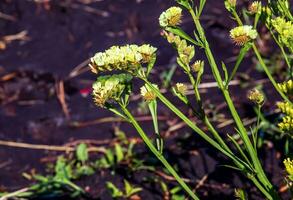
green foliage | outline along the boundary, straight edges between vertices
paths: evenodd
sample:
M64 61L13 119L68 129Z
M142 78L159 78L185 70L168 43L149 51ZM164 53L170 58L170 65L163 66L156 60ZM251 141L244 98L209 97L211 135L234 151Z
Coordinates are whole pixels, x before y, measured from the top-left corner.
M128 181L124 179L124 189L123 191L121 190L111 182L108 182L107 181L106 186L112 197L113 198L128 198L141 191L142 191L142 188L138 187L135 187L128 182Z

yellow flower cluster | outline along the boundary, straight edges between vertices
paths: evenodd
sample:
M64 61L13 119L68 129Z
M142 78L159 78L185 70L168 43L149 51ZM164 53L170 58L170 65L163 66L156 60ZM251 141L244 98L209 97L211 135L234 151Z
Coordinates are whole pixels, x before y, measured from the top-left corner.
M233 28L230 32L230 36L234 43L237 45L241 46L254 39L256 39L257 35L258 35L257 32L252 26L248 25L242 25L244 26L239 26L235 28Z
M278 108L280 109L282 113L286 114L287 115L282 118L282 123L281 121L278 125L281 130L285 132L291 132L293 129L293 107L290 103L286 102L278 102L277 105Z
M278 101L277 106L281 111L283 113L291 117L293 117L293 106L287 102L279 102Z
M132 78L132 76L128 74L116 74L114 75L108 75L99 77L93 85L93 98L96 105L100 107L104 107L106 102L110 102L112 100L116 101L120 99L121 95L130 92L130 88L131 86L130 82Z
M293 95L293 81L291 80L288 81L283 83L279 83L278 86L280 90L286 94L291 95Z
M251 90L248 94L248 99L255 103L255 104L262 105L264 102L264 96L259 90L255 89Z
M289 176L293 177L293 160L292 160L289 158L288 158L283 161L283 162L285 166L286 170L289 175Z
M91 70L95 73L107 71L120 70L126 71L130 73L134 73L140 68L142 64L150 62L156 55L156 51L157 49L147 44L141 46L135 45L129 45L118 47L120 46L113 46L109 49L104 52L99 52L94 55L91 59L91 63L90 64Z
M179 7L171 7L162 13L159 18L159 23L161 27L176 26L180 24L181 23L182 13L182 9Z
M279 34L279 38L282 42L282 43L288 47L288 48L293 49L292 44L293 46L293 24L291 21L287 21L283 18L282 17L278 17L272 20L272 25Z
M289 116L286 116L282 118L283 121L278 124L279 128L283 131L285 132L289 132L293 130L293 118Z
M226 9L230 12L234 9L235 9L237 2L237 0L225 0L224 4L225 4Z

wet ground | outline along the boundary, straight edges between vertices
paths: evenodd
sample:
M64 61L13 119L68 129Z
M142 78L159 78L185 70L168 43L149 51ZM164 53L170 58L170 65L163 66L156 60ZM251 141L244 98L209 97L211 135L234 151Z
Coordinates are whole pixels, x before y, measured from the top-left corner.
M174 2L165 0L107 0L89 1L83 0L46 1L42 3L26 0L1 0L0 5L0 12L7 15L0 17L0 36L2 40L0 54L0 140L34 144L61 145L74 141L87 140L98 141L113 138L113 123L100 123L94 120L111 116L108 112L95 107L89 94L91 86L95 76L85 69L87 59L95 53L116 44L135 43L139 44L148 43L159 48L158 64L156 72L161 72L168 68L174 61L175 54L161 36L157 18L161 12L170 6ZM233 195L234 185L250 188L246 180L230 169L218 165L228 162L212 150L198 136L191 136L194 142L184 143L184 151L171 151L176 143L170 142L169 156L172 161L180 163L180 172L187 178L199 180L204 176L209 175L205 184L199 188L200 195L205 199L217 199L223 196L227 199L234 199ZM43 172L47 162L56 158L59 152L0 146L0 189L12 191L26 186L29 182L20 175L33 169L39 172ZM220 60L230 60L236 50L230 47L232 42L227 37L229 28L234 23L228 18L221 1L208 2L203 18L203 22L213 49ZM280 164L276 158L276 150L266 148L261 153L267 170L272 179L278 186L282 185ZM94 176L85 178L80 181L81 185L99 189L92 189L93 196L99 196L103 199L109 199L109 195L105 192L104 181L114 179L110 175L104 176L98 173ZM161 199L160 195L150 187L142 192L142 197L148 199ZM242 105L246 92L241 92L236 88L231 88L238 106ZM206 101L217 105L223 100L216 90L211 89L215 97ZM128 136L136 136L133 129L122 123L121 126ZM160 107L160 113L170 121L174 120L175 116L167 114L165 107ZM188 32L192 31L191 21L187 17L182 24ZM176 72L175 80L186 80L181 72ZM251 189L253 199L257 199L258 193ZM202 52L197 52L197 59L203 58ZM209 82L213 81L210 76L206 74L205 79ZM187 129L180 129L175 135L181 132L190 131ZM146 121L145 128L149 127L152 123ZM225 127L222 132L232 129ZM138 179L145 174L137 174ZM250 66L250 61L243 64ZM225 107L221 110L226 114ZM141 145L140 151L145 150ZM242 67L241 71L247 71Z

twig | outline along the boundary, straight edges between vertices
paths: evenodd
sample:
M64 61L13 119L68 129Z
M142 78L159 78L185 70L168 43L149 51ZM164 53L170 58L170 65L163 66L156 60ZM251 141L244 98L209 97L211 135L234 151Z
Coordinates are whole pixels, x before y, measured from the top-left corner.
M7 141L0 140L0 144L1 146L5 146L21 148L31 149L40 150L57 151L68 152L72 152L76 150L75 147L65 146L44 145L38 144L32 144L19 142ZM88 150L90 152L94 152L105 153L105 148L101 147L89 147Z
M64 114L66 118L67 119L71 118L70 117L68 106L65 99L64 82L62 81L58 81L56 85L56 89L57 97L60 103Z

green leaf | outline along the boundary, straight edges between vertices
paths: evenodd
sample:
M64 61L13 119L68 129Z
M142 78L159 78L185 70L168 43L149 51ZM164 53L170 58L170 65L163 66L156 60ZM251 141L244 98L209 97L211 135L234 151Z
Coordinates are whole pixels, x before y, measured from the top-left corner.
M117 162L118 163L120 163L124 158L124 153L122 148L120 144L116 143L115 146L115 151Z
M108 190L111 194L112 198L116 198L123 197L123 192L112 183L111 182L107 182L106 185L106 186Z
M80 143L82 144L79 144L76 150L77 161L78 160L82 162L84 162L88 160L88 152L87 145L84 143Z
M143 189L138 187L137 188L132 186L131 185L127 180L126 180L124 180L125 194L127 198L132 196L132 195L141 191Z

